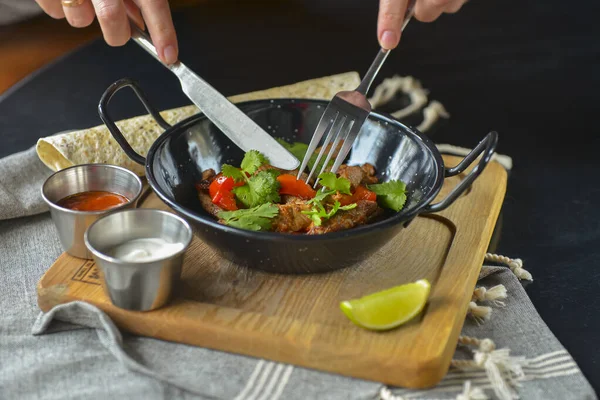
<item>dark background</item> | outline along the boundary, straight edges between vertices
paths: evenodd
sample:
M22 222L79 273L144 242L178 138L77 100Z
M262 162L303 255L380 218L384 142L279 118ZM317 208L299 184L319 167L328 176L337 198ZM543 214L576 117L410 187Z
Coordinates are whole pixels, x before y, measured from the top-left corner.
M600 386L598 340L600 336L600 183L600 133L597 126L600 52L599 6L598 2L472 0L457 15L447 15L428 25L414 20L408 25L399 48L392 53L380 73L378 81L395 74L416 76L430 92L430 98L443 102L452 118L433 132L434 141L472 147L491 129L500 132L498 152L510 155L515 161L501 218L500 243L494 251L523 260L535 279L526 289L543 319L572 355L597 391ZM179 12L174 17L180 40L181 60L225 94L230 95L353 70L364 73L377 51L376 30L377 0L309 0L280 2L220 1ZM87 128L101 123L96 110L101 93L115 80L127 76L138 80L160 110L190 103L179 90L176 78L133 44L113 49L97 40L27 79L0 97L0 157L33 146L38 138L68 129ZM114 100L115 117L129 117L144 112L131 93L120 93Z

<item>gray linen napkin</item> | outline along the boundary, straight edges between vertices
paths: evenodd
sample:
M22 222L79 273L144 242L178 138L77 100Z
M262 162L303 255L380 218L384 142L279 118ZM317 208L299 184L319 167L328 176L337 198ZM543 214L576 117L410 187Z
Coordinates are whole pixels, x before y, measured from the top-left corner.
M0 165L0 220L27 216L41 213L47 211L48 208L41 198L41 187L43 183L52 173L38 158L34 146L26 151L14 154L1 160Z
M453 369L438 386L427 391L414 391L386 387L381 384L243 356L121 333L104 313L91 305L79 302L58 306L45 315L37 308L35 289L40 277L62 251L48 213L38 214L45 210L39 194L40 185L49 174L40 164L33 150L0 159L0 308L0 399L99 399L116 398L139 399L246 399L250 400L281 399L454 399L460 395L467 380L484 391L487 397L496 398L484 370L462 372ZM511 356L526 358L530 362L523 368L524 376L516 389L521 399L597 399L596 395L571 357L540 318L517 278L507 267L484 267L479 284L489 288L502 283L509 293L504 307L494 307L491 319L479 325L468 316L462 333L471 337L492 339L498 349L509 348ZM455 358L470 359L474 356L468 347L458 346Z

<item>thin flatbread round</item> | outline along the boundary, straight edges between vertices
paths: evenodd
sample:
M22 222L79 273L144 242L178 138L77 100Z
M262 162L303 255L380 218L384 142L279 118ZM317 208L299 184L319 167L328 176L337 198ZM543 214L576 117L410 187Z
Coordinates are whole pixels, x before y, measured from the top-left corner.
M121 166L143 176L144 168L130 159L114 139L105 125L100 125L92 128L74 131L39 139L36 146L36 150L39 158L50 170L57 171L75 165L94 163L106 163ZM233 96L228 99L234 103L259 99L284 98L318 99L329 100L338 92L342 90L354 90L361 81L358 72L350 72L341 74L304 81L289 85ZM145 157L152 144L164 131L149 114L115 122L134 150ZM195 105L190 105L160 112L164 119L173 125L200 112Z

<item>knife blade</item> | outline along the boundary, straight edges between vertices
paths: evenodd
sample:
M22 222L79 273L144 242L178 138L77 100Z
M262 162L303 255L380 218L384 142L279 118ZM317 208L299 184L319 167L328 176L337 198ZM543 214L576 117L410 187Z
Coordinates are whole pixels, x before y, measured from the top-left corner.
M159 59L156 49L147 33L139 28L134 22L130 21L132 39L177 76L180 81L183 91L194 104L236 145L244 151L257 150L267 157L271 165L286 170L295 170L300 164L299 160L294 156L277 141L224 96L185 65L179 61L171 65L166 65Z

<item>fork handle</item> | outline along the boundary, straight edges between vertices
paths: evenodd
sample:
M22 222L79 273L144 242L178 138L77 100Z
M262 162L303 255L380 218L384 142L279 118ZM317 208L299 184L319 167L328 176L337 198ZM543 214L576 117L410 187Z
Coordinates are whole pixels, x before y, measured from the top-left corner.
M381 48L367 72L359 85L356 90L357 91L366 96L374 80L387 57L391 51L386 49ZM404 18L403 23L401 30L403 31L412 17L414 13L414 7L416 3L416 0L411 0L408 5L406 11Z
M372 64L359 85L356 90L360 93L366 96L376 76L387 57L391 51L381 48Z

